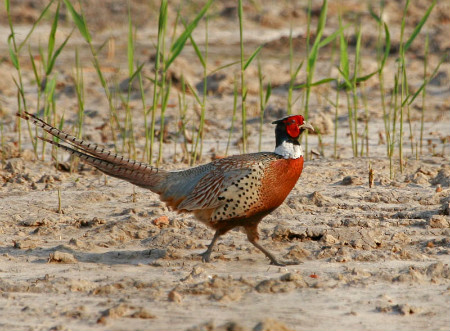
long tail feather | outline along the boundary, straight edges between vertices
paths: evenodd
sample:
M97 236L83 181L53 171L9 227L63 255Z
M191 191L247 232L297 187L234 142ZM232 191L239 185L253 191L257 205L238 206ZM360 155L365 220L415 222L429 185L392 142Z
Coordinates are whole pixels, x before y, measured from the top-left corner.
M41 128L45 131L54 136L66 142L71 145L80 149L84 152L100 158L103 160L112 162L115 164L120 164L125 165L129 168L131 167L136 170L138 170L143 167L148 167L148 164L139 162L125 158L119 155L111 153L111 151L106 150L93 143L86 142L60 130L52 126L34 115L27 112L20 114L16 115L26 120L31 121L35 125Z
M149 165L145 163L137 162L112 153L92 143L87 143L54 127L42 120L31 114L24 112L25 113L16 115L31 122L53 136L58 138L67 143L67 145L42 137L40 139L58 147L74 155L103 172L114 177L126 180L141 187L147 188L157 193L161 193L163 188L163 180L167 177L168 172Z

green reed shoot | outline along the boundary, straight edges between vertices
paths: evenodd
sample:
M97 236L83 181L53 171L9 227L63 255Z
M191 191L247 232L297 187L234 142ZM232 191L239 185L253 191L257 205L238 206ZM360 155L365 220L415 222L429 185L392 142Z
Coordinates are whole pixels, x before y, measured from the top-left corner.
M403 108L403 100L405 99L407 91L406 90L406 85L405 81L406 73L405 48L403 42L404 34L404 30L406 23L406 16L410 1L406 0L401 23L400 38L400 43L397 75L398 75L400 82L400 110L400 116L399 123L400 127L399 136L399 152L400 172L403 173Z
M420 148L420 155L422 155L423 142L424 122L424 118L426 106L426 99L427 95L425 87L422 91L422 109L420 125L420 136L419 140ZM427 32L426 36L424 50L424 55L423 76L423 82L427 81L428 57L429 59L429 35Z
M243 148L241 152L246 153L247 147L247 132L246 121L247 123L246 116L246 104L247 88L245 83L244 54L243 26L243 9L242 0L238 0L238 11L239 21L240 43L240 60L241 70L240 74L241 80L241 103L242 137L242 144Z
M360 60L361 38L361 26L358 25L356 35L357 40L355 50L354 66L353 71L353 76L351 80L351 85L353 105L353 113L354 143L354 155L357 156L358 154L358 111L359 105L358 98L357 83L357 79L359 68Z
M185 29L170 46L170 50L166 55L165 44L166 29L168 17L168 0L161 0L160 11L158 22L158 36L156 48L155 73L153 83L154 87L153 96L153 104L151 109L152 113L152 122L150 130L150 149L149 162L152 162L153 158L156 112L157 105L160 97L161 99L161 109L160 146L157 161L157 165L162 159L162 145L163 141L162 137L164 133L164 116L167 105L170 88L170 83L167 87L167 71L172 63L183 49L187 40L189 39L199 22L204 17L213 0L208 1L199 12L192 22L185 26ZM161 70L161 77L158 76Z
M384 8L383 3L381 3L380 10L380 14L378 15L374 12L372 7L369 7L369 11L371 15L376 21L378 24L378 34L376 47L377 51L378 69L379 89L380 87L381 104L383 112L383 119L385 131L386 145L387 149L386 152L388 156L391 155L390 149L391 145L390 118L390 114L388 111L386 101L386 91L384 85L384 68L385 64L390 52L390 33L387 24L383 22L381 18ZM382 37L382 32L384 28L385 39L383 44Z
M399 57L399 63L398 74L401 78L401 93L400 116L399 148L399 152L400 172L403 172L403 114L405 105L409 106L412 103L407 101L411 98L408 87L406 77L407 77L406 70L406 60L405 54L415 39L419 34L422 28L426 22L433 9L436 4L436 0L433 1L426 11L424 15L419 22L415 27L411 35L405 43L403 43L404 31L405 21L406 23L407 12L409 4L409 0L407 0L404 8L404 12L402 17L401 28L400 42Z
M205 45L204 54L202 54L199 48L191 35L190 40L203 69L203 86L202 97L201 101L197 96L196 98L201 106L200 122L197 136L195 140L194 148L193 153L192 164L196 163L197 159L201 160L203 151L204 129L204 125L206 112L207 92L207 88L208 74L207 70L208 54L208 17L206 17L205 24ZM196 151L200 142L200 148L199 152Z
M183 153L183 158L190 164L190 155L188 152L188 142L192 140L187 136L187 129L186 125L187 119L187 108L188 108L186 100L186 84L183 75L181 78L181 93L178 93L179 115L179 128L177 138L181 136L183 137L182 147Z
M304 116L306 120L308 120L309 112L309 102L315 69L315 67L318 57L319 50L321 46L321 41L326 22L328 4L327 0L324 0L322 6L316 31L316 37L313 44L308 52L307 58L306 71L307 76L306 81L306 87L304 105ZM308 158L308 134L307 129L304 134L305 140L305 154ZM311 3L309 3L308 11L310 16L311 7ZM309 32L307 38L307 45L309 49ZM310 17L309 15L308 24L310 21ZM308 31L309 29L309 24L308 25Z
M296 101L296 100L292 101L293 95L293 91L295 87L295 82L300 71L303 65L304 61L302 61L298 64L296 68L294 70L294 54L292 34L292 24L291 27L289 37L289 69L290 77L288 91L287 109L287 113L288 115L292 114L292 110L293 106Z
M131 113L130 104L129 104L132 91L133 81L137 79L138 71L142 70L142 66L135 71L134 55L135 51L135 34L136 30L133 27L131 17L130 8L130 4L128 1L128 24L127 47L128 81L128 86L126 99L123 103L125 107L125 118L124 129L125 135L123 138L123 151L126 145L128 146L129 158L137 158L136 149L134 136L133 123L133 117ZM123 102L122 95L121 97Z
M158 89L159 75L161 64L161 47L163 43L165 36L165 28L167 24L167 10L168 4L167 0L162 0L160 5L160 9L158 23L158 33L156 47L156 52L154 73L153 88L153 103L151 109L152 114L151 118L150 135L150 141L149 161L150 165L153 161L154 140L155 136L156 111L158 104Z
M158 156L157 157L156 164L158 167L162 159L162 153L163 141L165 129L165 103L166 95L168 98L167 83L167 72L168 66L166 66L166 34L168 15L167 9L169 5L165 4L166 9L164 14L165 16L163 19L161 29L161 37L158 32L158 45L160 42L159 50L161 58L161 62L160 66L161 70L161 78L159 82L159 89L158 96L160 97L156 99L156 103L160 102L160 121L159 142ZM153 112L155 113L155 108L153 108ZM159 98L161 99L159 102Z
M229 147L231 143L231 139L234 129L234 125L237 115L238 90L237 79L237 78L236 76L234 80L233 95L233 111L231 120L231 124L228 137L225 155L226 156L228 155Z
M258 151L261 151L262 139L262 135L264 119L264 115L265 109L268 103L269 99L271 95L271 85L270 81L267 85L267 89L264 93L264 81L263 83L264 77L262 71L261 64L258 58L258 68L259 88L259 101L260 113L259 134L258 147Z
M17 72L18 76L18 81L13 76L13 80L18 90L17 97L18 111L20 114L23 110L28 111L27 101L25 96L20 57L21 50L25 45L36 27L47 12L54 1L51 0L34 23L24 39L21 43L17 42L10 10L10 0L5 0L5 4L10 34L8 37L8 47L9 55L13 65ZM21 127L21 120L18 120L18 143L19 151L21 151L22 140ZM28 130L30 138L32 138L31 124L27 121ZM33 148L37 158L37 142L33 141Z
M363 138L361 141L361 143L360 156L364 156L364 143L366 148L365 150L366 154L366 157L369 157L369 110L367 96L364 83L361 83L362 87L361 89L362 91L362 99L364 107L364 131Z
M85 95L84 82L83 69L82 65L80 61L78 49L75 49L75 71L74 76L75 86L75 90L77 98L77 124L76 137L81 139L83 134L84 113L85 107L84 108L85 99Z
M129 78L133 75L134 71L134 60L135 44L134 39L135 41L135 32L136 30L133 31L133 27L132 23L131 14L130 2L128 2L128 28L127 49L128 71Z
M340 33L340 66L338 69L344 81L344 82L341 86L345 89L347 101L348 118L353 155L354 157L358 157L358 113L359 103L358 96L359 98L358 85L367 80L377 73L379 70L363 76L358 76L360 63L361 43L361 30L360 26L356 28L356 41L354 61L353 74L350 74L350 64L348 50L348 43L344 35L344 28L342 25L341 17L339 15Z
M56 60L71 37L72 33L70 33L59 47L54 52L55 42L55 37L58 25L60 5L59 0L54 17L49 37L49 40L47 50L47 61L45 61L45 57L41 57L44 64L45 69L45 73L46 79L50 75L53 69Z
M81 14L76 11L73 6L69 0L63 0L78 30L87 43L89 47L91 54L93 58L93 64L96 71L108 102L109 109L110 115L110 125L111 129L112 137L114 144L113 143L116 153L117 151L115 128L115 124L118 127L119 131L123 131L120 127L120 122L118 118L117 113L113 100L113 95L109 87L102 71L98 55L103 46L103 44L99 49L95 49L85 18L81 9Z
M306 44L307 49L306 72L306 83L295 86L295 88L305 88L304 109L304 115L306 120L308 120L309 114L309 101L311 94L311 89L312 87L328 83L335 80L332 78L325 78L316 82L313 82L317 60L319 56L319 50L330 43L338 36L339 30L336 31L326 38L322 39L322 36L324 31L327 18L328 1L324 0L321 8L316 30L316 37L311 47L309 44L309 35L311 20L311 1L308 2L308 14ZM308 158L308 132L306 131L303 136L305 137L305 154Z

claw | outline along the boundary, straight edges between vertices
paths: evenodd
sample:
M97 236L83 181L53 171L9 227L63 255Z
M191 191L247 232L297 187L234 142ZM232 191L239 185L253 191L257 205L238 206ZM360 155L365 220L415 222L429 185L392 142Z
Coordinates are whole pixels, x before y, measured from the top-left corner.
M277 266L284 267L288 265L298 265L302 263L303 262L297 261L283 261L281 262L274 259L275 260L271 260L270 264L273 265Z
M202 262L205 263L209 263L210 258L211 254L211 253L207 251L205 252L204 252L200 254L199 254L202 258Z
M208 263L210 262L210 258L211 252L209 249L204 252L199 254L202 258L202 262L204 263Z

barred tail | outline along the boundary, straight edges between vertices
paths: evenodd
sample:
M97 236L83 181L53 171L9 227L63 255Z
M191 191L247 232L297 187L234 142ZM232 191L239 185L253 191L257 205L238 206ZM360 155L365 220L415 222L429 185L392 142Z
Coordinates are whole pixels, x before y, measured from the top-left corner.
M68 143L69 144L78 148L85 152L100 158L106 161L112 162L115 164L121 164L125 165L129 168L132 168L138 170L143 166L148 166L147 164L124 158L125 157L115 154L111 153L111 151L106 150L93 143L86 142L62 131L52 126L34 115L27 112L21 113L16 115L26 120L31 121L35 125L41 128L45 131L54 136Z
M25 113L16 115L31 122L50 134L69 144L67 145L60 143L41 137L40 139L56 146L78 157L106 174L122 179L126 180L138 186L152 190L153 192L160 193L164 190L164 182L169 172L151 166L145 163L130 160L106 150L93 143L87 143L54 127L42 120L31 114L24 112Z

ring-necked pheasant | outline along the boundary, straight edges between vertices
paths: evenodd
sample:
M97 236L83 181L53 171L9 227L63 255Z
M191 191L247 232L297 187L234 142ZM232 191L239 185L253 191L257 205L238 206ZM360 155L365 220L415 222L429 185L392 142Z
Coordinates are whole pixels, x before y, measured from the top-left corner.
M215 230L214 236L206 251L202 255L202 260L208 263L214 245L220 236L239 225L245 229L249 241L270 259L271 264L278 265L295 264L291 262L280 262L267 250L258 243L259 238L257 226L264 217L280 206L295 185L301 174L304 162L303 151L298 139L305 129L314 130L312 126L300 115L289 116L275 121L276 148L274 152L264 152L232 156L216 160L206 164L180 171L165 171L137 161L129 160L105 150L92 143L85 142L50 125L29 113L18 114L18 116L33 123L47 132L67 143L68 145L43 138L40 138L67 151L103 172L159 194L161 200L178 212L192 212L198 220Z

